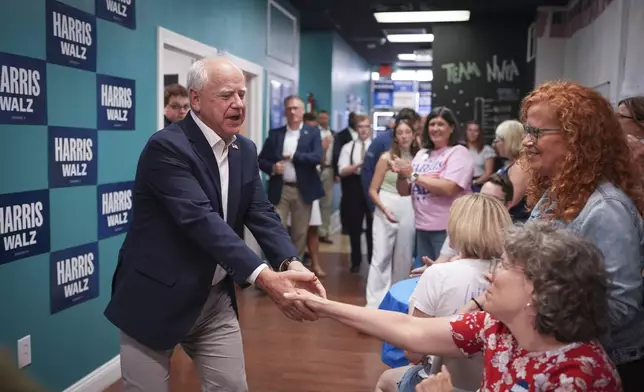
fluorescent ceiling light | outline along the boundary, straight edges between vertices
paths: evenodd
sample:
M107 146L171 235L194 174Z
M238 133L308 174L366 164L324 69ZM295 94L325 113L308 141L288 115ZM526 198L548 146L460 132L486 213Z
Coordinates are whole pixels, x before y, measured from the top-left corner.
M425 82L433 80L433 70L399 70L394 72L393 72L391 76L391 80L398 81L414 81Z
M431 82L433 79L433 71L431 70L418 70L416 76L416 80L420 82Z
M415 61L416 59L416 54L412 53L401 53L403 54L398 54L398 59L402 61Z
M429 43L434 41L434 34L391 34L386 36L387 40L392 43Z
M451 11L424 11L402 12L377 12L373 14L378 23L429 23L452 22L462 22L470 20L470 11L460 10L453 10Z

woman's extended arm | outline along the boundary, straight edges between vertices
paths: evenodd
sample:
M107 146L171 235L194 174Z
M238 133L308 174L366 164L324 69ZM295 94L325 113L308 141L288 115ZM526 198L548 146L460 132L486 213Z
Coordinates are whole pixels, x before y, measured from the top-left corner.
M379 193L380 188L384 179L385 174L388 169L389 154L384 152L378 160L375 169L369 188L369 195L374 205L378 208L384 212L387 210L380 200Z
M447 179L441 178L437 178L436 175L420 175L417 179L415 183L424 188L435 195L451 197L462 191L462 188L453 181Z
M397 312L374 309L337 302L322 298L303 290L283 294L288 299L304 301L308 307L322 317L327 317L384 341L408 351L422 352L431 355L454 357L462 357L462 353L457 347L453 340L450 325L450 318L443 317L437 318L420 318Z

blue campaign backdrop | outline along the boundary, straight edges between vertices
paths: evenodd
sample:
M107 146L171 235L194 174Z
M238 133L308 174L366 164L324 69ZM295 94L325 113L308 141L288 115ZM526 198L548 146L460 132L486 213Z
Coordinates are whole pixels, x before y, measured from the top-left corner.
M50 313L54 314L92 299L98 297L99 293L99 250L97 242L86 244L50 253Z

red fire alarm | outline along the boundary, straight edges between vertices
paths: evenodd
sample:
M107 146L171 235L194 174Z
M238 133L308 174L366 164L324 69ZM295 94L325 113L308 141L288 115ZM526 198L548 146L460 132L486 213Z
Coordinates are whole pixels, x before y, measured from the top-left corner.
M379 70L379 75L382 77L387 77L391 75L393 71L391 65L380 65Z

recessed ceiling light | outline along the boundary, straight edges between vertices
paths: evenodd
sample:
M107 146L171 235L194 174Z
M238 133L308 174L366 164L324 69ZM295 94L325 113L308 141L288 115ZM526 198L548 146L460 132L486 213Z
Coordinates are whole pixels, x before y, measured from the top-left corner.
M391 34L386 37L389 42L394 43L429 43L434 41L434 34Z
M460 10L453 10L451 11L424 11L402 12L377 12L373 14L378 23L429 23L452 22L462 22L470 20L470 11Z

